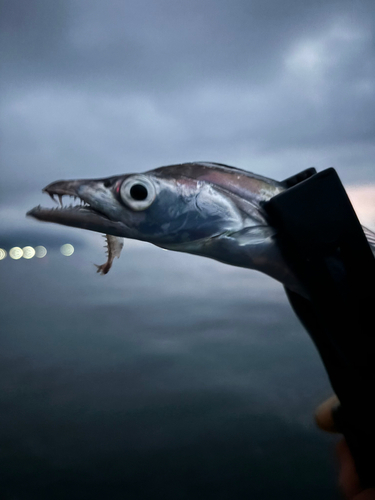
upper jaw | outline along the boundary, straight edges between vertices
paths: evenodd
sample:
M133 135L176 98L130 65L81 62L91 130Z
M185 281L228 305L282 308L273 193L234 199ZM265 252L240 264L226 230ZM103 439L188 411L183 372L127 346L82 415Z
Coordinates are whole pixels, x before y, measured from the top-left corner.
M61 207L63 207L62 198L67 195L74 198L74 200L79 199L81 204L86 204L87 206L91 205L88 199L82 192L82 186L88 183L88 181L76 180L69 180L67 181L58 181L51 183L44 188L43 188L42 192L48 194L55 202L56 200L53 196L57 195Z

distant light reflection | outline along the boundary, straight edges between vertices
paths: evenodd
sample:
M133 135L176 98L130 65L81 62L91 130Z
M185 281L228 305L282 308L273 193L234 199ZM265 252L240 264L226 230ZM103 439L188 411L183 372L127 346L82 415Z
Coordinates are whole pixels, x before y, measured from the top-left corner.
M7 253L4 249L0 248L0 260L2 260L6 258L7 254Z
M61 253L65 256L71 256L74 252L74 247L70 244L63 244L60 249Z
M35 255L37 258L41 258L45 257L47 253L47 249L43 246L38 246L36 247L35 248Z
M12 259L17 260L21 258L23 256L23 252L21 248L19 247L14 247L10 249L9 254L9 255Z
M23 258L28 259L30 259L34 257L36 252L34 248L30 246L26 246L22 249L23 253Z

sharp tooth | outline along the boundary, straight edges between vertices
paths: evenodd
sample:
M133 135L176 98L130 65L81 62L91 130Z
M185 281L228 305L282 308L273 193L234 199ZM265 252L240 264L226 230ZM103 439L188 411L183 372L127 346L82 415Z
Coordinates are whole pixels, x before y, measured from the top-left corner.
M58 197L60 204L60 205L62 209L63 205L62 201L63 195L59 194L58 193Z
M48 193L52 200L56 203L58 203L56 199L53 197L56 196L52 193Z

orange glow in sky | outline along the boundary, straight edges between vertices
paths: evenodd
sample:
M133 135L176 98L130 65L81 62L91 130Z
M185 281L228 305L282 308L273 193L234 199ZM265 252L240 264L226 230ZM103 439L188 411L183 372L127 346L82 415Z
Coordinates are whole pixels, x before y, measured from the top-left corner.
M348 186L346 189L348 195L360 221L363 225L367 227L371 230L375 232L375 184L370 184L366 185Z

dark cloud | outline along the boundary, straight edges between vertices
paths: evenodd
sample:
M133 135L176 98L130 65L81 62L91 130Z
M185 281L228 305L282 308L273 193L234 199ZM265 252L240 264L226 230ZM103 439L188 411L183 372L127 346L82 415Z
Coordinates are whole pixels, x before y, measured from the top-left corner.
M163 93L173 90L179 92L186 87L198 87L211 80L234 83L241 81L248 85L264 83L278 77L282 67L282 58L292 44L301 37L309 38L321 34L338 18L349 19L349 24L370 29L367 11L371 10L371 2L363 2L355 9L350 1L301 3L297 0L285 2L208 1L174 2L170 0L155 3L151 1L129 2L113 1L104 3L100 1L67 2L59 1L52 3L40 0L36 2L5 2L3 9L3 44L8 72L25 78L12 83L18 85L43 80L65 85L81 85L121 91L136 89L153 93Z
M3 175L1 189L2 202L26 210L34 201L40 188L56 178L89 177L148 169L165 164L194 160L212 160L235 165L281 179L312 165L320 169L335 166L346 182L374 182L374 155L375 113L374 6L371 1L330 1L326 2L218 0L179 2L170 1L54 1L40 0L32 1L3 1L1 10Z

